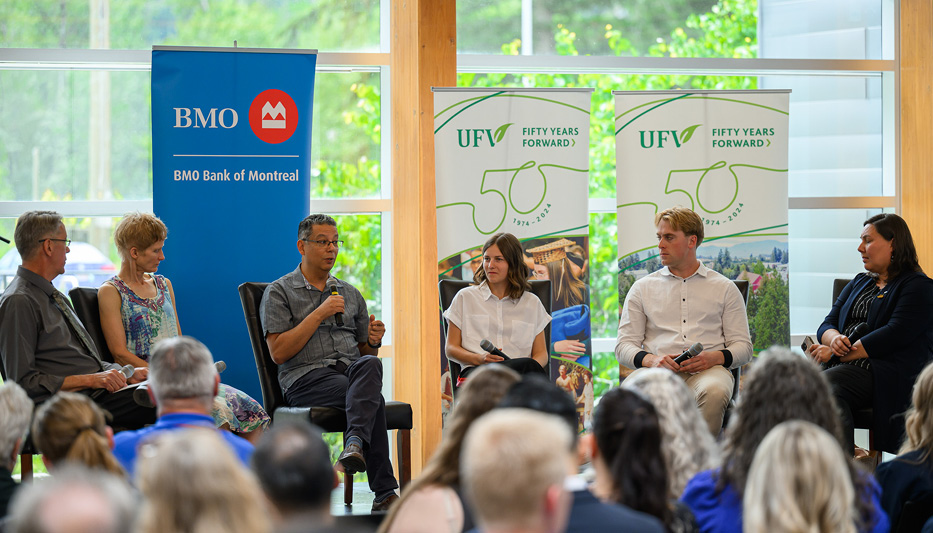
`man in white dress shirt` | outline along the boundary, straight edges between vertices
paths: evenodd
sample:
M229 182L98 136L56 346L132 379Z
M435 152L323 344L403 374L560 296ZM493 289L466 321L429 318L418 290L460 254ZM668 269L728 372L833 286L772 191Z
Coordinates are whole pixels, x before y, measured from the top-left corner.
M633 369L656 367L665 368L680 374L694 391L698 406L711 432L716 436L721 429L723 416L731 397L734 379L729 369L742 366L751 360L752 351L744 299L734 283L719 273L705 267L697 258L696 251L704 237L703 221L690 209L675 207L661 212L655 216L659 254L663 268L635 282L627 294L621 316L615 352L620 364ZM673 360L697 341L702 344L704 350L700 354L679 364Z

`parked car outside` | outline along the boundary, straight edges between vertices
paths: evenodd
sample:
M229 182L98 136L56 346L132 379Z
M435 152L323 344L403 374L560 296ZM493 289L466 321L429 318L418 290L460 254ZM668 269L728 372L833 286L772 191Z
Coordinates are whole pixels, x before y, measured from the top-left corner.
M116 274L117 270L115 266L106 255L94 246L86 242L73 241L70 246L70 250L66 257L65 273L55 278L52 282L55 287L66 295L73 288L78 286L95 288ZM21 257L16 248L12 248L0 258L0 290L5 289L16 273L18 267L21 263Z

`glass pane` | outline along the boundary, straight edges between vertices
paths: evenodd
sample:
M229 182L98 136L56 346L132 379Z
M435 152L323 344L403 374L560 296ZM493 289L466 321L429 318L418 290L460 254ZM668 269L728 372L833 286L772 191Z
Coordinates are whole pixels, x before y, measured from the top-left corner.
M210 2L198 0L82 0L63 2L59 0L17 0L0 2L0 47L149 49L153 44L195 46L233 46L234 39L242 47L283 48L314 48L324 51L378 51L380 44L380 0L252 0L233 2Z
M842 5L836 0L806 0L791 2L784 0L760 0L760 27L760 57L768 58L845 59L882 59L882 9L881 0L851 0Z
M828 209L824 210L789 210L789 267L791 330L792 335L814 334L832 305L832 281L837 278L852 278L864 269L858 252L859 238L865 220L883 211L879 209Z
M589 261L591 301L591 320L592 338L616 337L620 313L618 291L618 269L616 259L618 255L616 213L590 213L589 254Z
M340 238L346 242L341 249L332 273L335 276L350 283L360 291L367 303L369 313L376 315L377 319L382 319L382 216L378 214L331 214L336 220ZM387 324L387 328L391 328L391 324Z
M63 220L71 243L69 252L66 257L65 273L55 278L52 283L57 288L67 295L71 289L78 286L95 288L118 273L120 262L120 258L112 239L112 231L120 217L87 217L85 218L67 218ZM14 245L0 242L0 290L5 289L10 280L14 277L21 260L20 256ZM0 218L0 235L12 240L16 218Z
M320 73L316 75L313 117L311 189L312 198L380 197L381 192L381 74L371 72L337 73Z
M544 55L593 55L705 57L754 57L757 26L757 0L687 0L596 0L459 0L457 4L457 22L458 52L465 53Z
M0 180L0 200L71 200L147 199L152 197L149 98L150 78L148 72L35 71L0 71Z

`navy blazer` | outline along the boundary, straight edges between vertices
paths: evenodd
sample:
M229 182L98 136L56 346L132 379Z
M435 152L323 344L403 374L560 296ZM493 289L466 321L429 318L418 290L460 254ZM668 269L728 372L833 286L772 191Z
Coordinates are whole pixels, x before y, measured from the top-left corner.
M891 280L873 301L869 309L867 324L870 331L860 339L869 357L874 378L873 425L875 447L895 454L904 436L904 411L909 407L913 385L918 374L933 357L933 281L921 272L906 272ZM844 330L852 306L858 295L875 280L867 274L861 273L845 287L817 332L819 340L828 329Z

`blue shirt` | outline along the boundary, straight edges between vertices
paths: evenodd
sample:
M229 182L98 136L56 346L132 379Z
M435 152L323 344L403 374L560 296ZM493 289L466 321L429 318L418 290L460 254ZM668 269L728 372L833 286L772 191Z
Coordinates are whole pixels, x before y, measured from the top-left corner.
M719 470L706 470L697 474L688 482L681 499L693 512L702 533L720 533L739 532L743 531L742 522L743 502L731 485L726 485L722 491L717 490ZM891 526L887 515L882 509L880 503L881 490L873 478L869 478L868 487L874 515L874 523L872 528L864 531L875 533L887 533Z
M127 472L131 478L135 475L135 464L139 446L148 440L164 432L199 427L207 428L216 430L248 469L254 447L250 442L227 431L217 429L211 416L192 413L171 413L159 417L155 424L138 430L118 432L114 437L115 444L113 452L116 458Z

